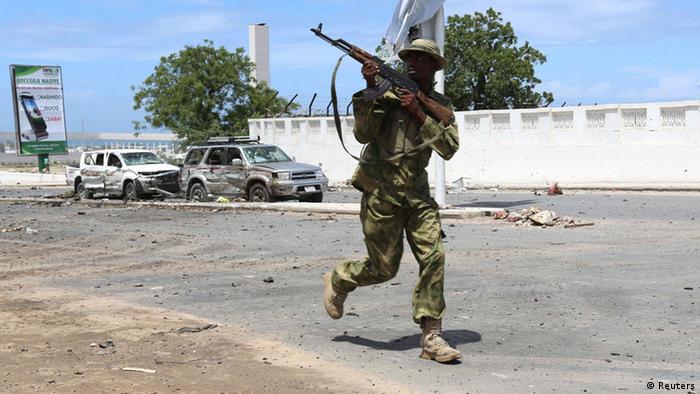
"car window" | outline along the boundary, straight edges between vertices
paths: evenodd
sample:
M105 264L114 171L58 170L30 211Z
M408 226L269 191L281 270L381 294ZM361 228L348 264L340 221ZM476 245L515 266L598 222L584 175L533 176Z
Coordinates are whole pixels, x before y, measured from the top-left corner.
M164 164L163 160L155 154L151 152L132 152L128 153L122 153L122 157L128 165L135 165L158 164Z
M104 164L104 153L97 153L94 162L95 165L100 165L100 166Z
M210 152L207 159L206 163L210 165L222 165L224 162L226 152L226 148L213 148Z
M256 147L244 148L243 150L247 160L252 163L256 164L274 162L285 162L292 161L278 146L258 146Z
M86 154L84 160L84 164L89 165L93 165L94 163L94 158L95 154Z
M227 157L224 162L228 165L230 165L234 159L238 159L242 160L242 158L240 150L236 148L227 148Z
M111 167L116 167L121 168L122 166L121 160L119 158L116 154L112 153L111 153L108 158L108 160L107 165Z
M201 148L203 149L192 149L188 154L185 160L185 164L190 165L196 165L200 163L204 155L206 148Z

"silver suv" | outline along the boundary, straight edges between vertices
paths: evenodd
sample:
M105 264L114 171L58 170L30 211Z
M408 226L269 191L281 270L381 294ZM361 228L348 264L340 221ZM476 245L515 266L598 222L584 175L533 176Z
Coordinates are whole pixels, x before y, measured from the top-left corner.
M260 144L259 138L241 137L213 137L208 140L206 145L190 147L186 154L181 172L181 189L187 193L187 199L198 201L209 201L215 196L237 196L244 195L250 202L265 202L288 199L297 199L302 202L322 202L323 194L327 188L328 180L320 167L296 162L276 145Z

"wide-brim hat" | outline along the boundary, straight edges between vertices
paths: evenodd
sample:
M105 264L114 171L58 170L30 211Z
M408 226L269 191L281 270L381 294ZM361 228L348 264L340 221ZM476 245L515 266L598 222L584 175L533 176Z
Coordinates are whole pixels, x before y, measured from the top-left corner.
M430 56L437 62L438 66L438 70L444 69L447 63L446 59L440 54L440 50L438 46L435 41L427 39L415 39L408 48L405 48L399 51L398 54L399 58L405 62L406 61L405 57L411 52L419 52L424 53Z

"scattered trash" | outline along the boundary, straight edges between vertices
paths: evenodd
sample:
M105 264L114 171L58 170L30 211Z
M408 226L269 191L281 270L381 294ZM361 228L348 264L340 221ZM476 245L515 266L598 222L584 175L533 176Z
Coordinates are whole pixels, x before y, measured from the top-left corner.
M686 290L690 290L688 291L693 290L695 289L692 287L685 287L682 289Z
M359 314L358 314L354 312L353 312L346 313L346 316L352 316L359 317Z
M143 368L129 367L123 367L122 370L125 371L141 372L145 373L154 374L158 371L156 370Z
M9 227L0 229L0 233L13 232L18 232L24 230L24 227L20 226L16 227Z
M547 194L551 196L554 195L561 195L564 193L563 192L556 182L555 183L549 186L547 190Z
M215 328L218 326L215 324L207 324L207 325L200 327L186 327L178 328L176 332L181 334L184 333L197 333L206 330Z
M218 203L228 203L231 201L227 198L222 196L219 196L216 201Z
M26 227L25 230L26 233L31 234L37 234L39 231L30 227Z
M77 215L84 215L87 213L83 211L79 211L78 210Z
M592 226L595 224L593 223L575 223L571 222L564 225L565 228L574 228L581 227Z
M138 284L134 284L134 287L141 287L145 286L141 283L136 283Z
M271 276L269 277L268 277L264 279L263 278L263 282L268 283L273 283L274 281L274 280Z
M114 341L108 340L104 342L99 344L99 347L104 349L107 348L112 348L115 346L113 342Z

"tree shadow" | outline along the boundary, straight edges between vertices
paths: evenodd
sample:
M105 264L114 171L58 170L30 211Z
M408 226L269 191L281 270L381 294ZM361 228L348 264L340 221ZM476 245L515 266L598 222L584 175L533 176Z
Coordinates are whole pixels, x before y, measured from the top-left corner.
M401 351L420 348L420 340L421 334L406 336L386 342L356 336L340 335L331 340L335 342L346 342L361 346L369 347L378 350ZM472 343L481 341L481 334L477 332L468 330L447 330L443 332L443 338L449 343L454 346L461 344Z
M527 199L529 200L509 201L487 202L476 202L472 203L458 204L454 205L454 207L466 208L470 207L477 208L481 207L492 208L506 208L518 206L532 205L539 202L537 200Z

